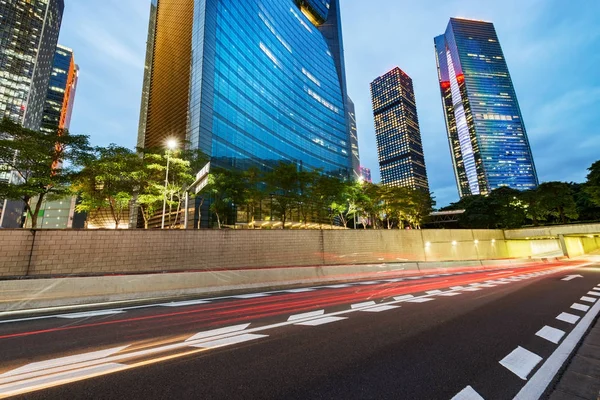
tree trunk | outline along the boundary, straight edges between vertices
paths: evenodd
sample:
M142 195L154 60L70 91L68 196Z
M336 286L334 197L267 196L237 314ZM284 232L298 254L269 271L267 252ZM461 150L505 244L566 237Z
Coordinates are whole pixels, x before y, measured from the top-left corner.
M217 218L218 225L218 229L221 229L221 225L220 218L218 213L215 213L215 214Z
M32 229L36 229L37 227L37 223L39 212L43 203L46 194L44 193L43 193L39 195L37 203L36 202L35 212L32 213Z

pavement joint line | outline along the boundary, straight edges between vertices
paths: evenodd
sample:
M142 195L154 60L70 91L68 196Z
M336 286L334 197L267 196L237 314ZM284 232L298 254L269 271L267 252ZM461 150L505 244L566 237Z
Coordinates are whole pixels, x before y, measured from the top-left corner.
M540 399L548 386L565 363L569 358L576 347L580 342L600 312L600 302L596 302L591 309L579 322L571 331L558 347L547 359L514 398L514 400L523 400Z

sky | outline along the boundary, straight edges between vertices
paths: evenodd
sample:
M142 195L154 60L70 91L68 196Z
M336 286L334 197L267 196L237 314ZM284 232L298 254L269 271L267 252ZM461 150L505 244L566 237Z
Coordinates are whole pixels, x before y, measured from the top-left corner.
M570 0L568 8L563 0L341 0L348 91L356 105L361 163L372 170L374 181L379 181L379 170L369 87L371 81L397 66L413 78L430 186L440 208L459 199L450 156L437 76L433 38L445 31L450 16L492 21L495 25L515 87L530 141L540 181L584 181L589 166L600 157L600 2L596 0ZM136 144L150 4L150 0L67 0L59 42L73 49L81 71L71 126L71 132L90 135L92 144L104 146L113 143L133 148Z

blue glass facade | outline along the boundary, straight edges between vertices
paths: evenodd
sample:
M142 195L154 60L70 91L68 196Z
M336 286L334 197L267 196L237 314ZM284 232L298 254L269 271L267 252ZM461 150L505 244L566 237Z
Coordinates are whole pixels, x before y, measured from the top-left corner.
M340 77L330 43L293 0L258 0L241 2L233 0L196 0L192 42L192 61L189 106L189 122L187 138L192 145L211 155L214 161L225 166L244 166L257 163L267 168L280 160L293 161L308 169L320 169L333 174L350 175L352 167L345 79Z
M450 148L460 196L486 194L500 187L510 187L521 191L537 187L538 181L533 158L525 127L509 71L493 23L452 18L444 35L434 38L443 108L445 113Z

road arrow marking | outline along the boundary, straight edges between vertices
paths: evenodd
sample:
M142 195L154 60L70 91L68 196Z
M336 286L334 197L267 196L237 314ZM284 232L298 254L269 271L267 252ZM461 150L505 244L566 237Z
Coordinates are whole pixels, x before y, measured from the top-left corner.
M562 281L570 281L577 278L583 278L583 276L581 275L570 275L562 279Z

